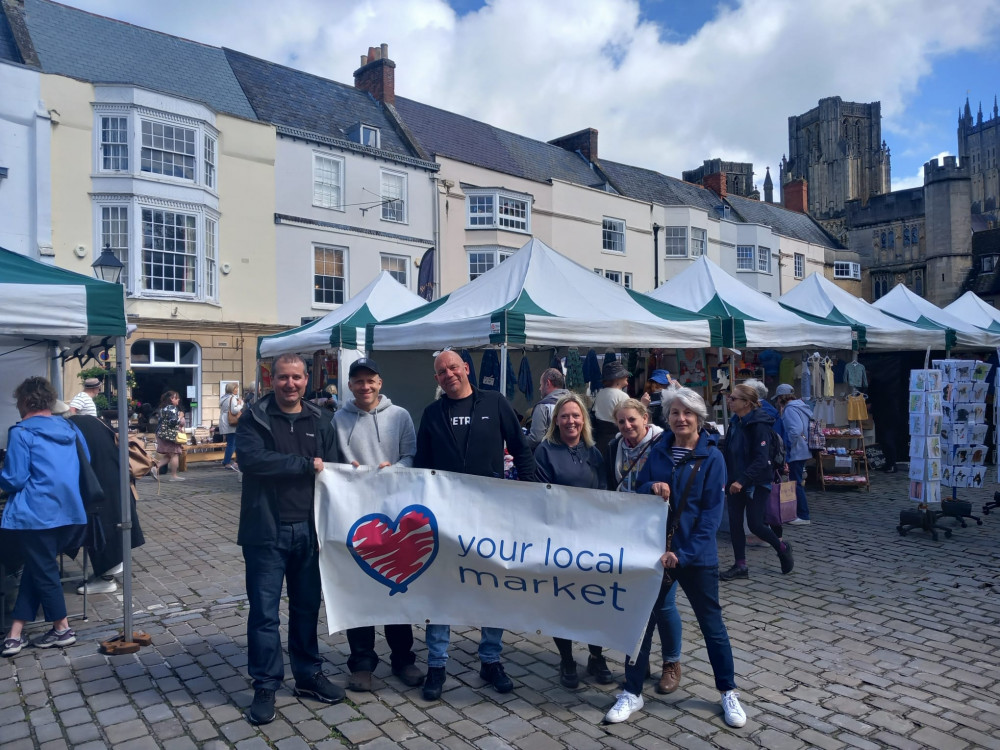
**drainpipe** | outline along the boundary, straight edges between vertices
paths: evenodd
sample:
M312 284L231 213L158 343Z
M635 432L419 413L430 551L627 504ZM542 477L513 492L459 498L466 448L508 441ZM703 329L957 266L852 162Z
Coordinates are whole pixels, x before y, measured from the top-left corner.
M654 253L654 290L659 286L658 269L658 232L662 227L656 223L653 223Z

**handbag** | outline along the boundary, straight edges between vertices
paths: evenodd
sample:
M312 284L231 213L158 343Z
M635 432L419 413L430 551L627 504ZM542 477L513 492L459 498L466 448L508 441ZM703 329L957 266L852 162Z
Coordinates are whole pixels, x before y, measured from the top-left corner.
M178 431L174 440L177 444L184 445L188 444L189 440L188 434L184 432Z
M772 526L788 523L795 519L797 515L797 502L795 482L790 481L772 483L770 493L765 511L765 523Z
M678 500L676 509L671 513L671 520L668 520L668 528L665 548L665 552L671 551L672 541L675 533L679 524L681 514L683 510L694 479L705 459L701 458L695 461L684 488L683 492ZM664 568L663 581L664 585L669 585L673 580L672 574L670 569Z
M814 419L810 419L808 427L808 446L810 450L820 450L825 448L826 442L823 432L823 423Z
M242 405L239 411L233 414L232 407L235 396L231 396L227 403L227 423L231 426L236 426L239 421L240 414L242 410Z

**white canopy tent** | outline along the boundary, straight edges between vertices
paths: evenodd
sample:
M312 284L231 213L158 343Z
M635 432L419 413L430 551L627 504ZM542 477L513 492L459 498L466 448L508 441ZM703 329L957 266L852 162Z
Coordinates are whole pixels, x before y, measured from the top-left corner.
M337 350L340 363L338 390L346 394L346 374L349 364L363 355L366 326L396 316L427 304L425 300L396 281L388 271L382 271L373 281L342 305L321 318L299 327L273 335L258 337L258 359L275 357L288 352L308 356L319 350Z
M987 303L970 290L942 309L947 312L982 329L993 332L1000 332L1000 310Z
M778 299L782 306L811 320L832 322L851 326L857 334L859 349L869 351L897 351L925 349L929 348L945 350L945 331L939 328L925 329L916 327L891 316L849 293L816 272Z
M947 349L959 348L974 349L995 348L1000 345L1000 326L997 331L991 332L978 327L964 318L938 307L911 291L904 284L897 284L889 293L874 302L873 306L901 320L922 328L937 328L945 330L947 339Z
M742 283L703 255L683 271L650 293L654 298L688 310L720 318L722 322L722 339L713 341L714 346L784 349L818 348L835 349L852 349L852 331L850 326L840 323L812 322L785 308L767 296Z

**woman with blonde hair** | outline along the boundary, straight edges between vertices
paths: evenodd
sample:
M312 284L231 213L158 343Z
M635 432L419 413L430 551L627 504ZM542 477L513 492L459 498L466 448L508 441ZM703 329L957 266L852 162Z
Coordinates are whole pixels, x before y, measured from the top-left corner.
M745 516L751 533L772 546L777 553L783 574L790 573L794 567L791 545L781 540L765 521L765 513L776 468L770 461L770 445L773 420L761 407L757 390L744 384L734 386L729 398L729 407L733 415L726 433L724 450L728 479L727 491L730 533L735 559L734 565L719 575L723 581L749 578L746 556L746 539L743 522Z
M230 468L238 472L238 467L232 460L234 452L237 425L231 423L230 418L238 418L243 409L243 402L239 395L239 383L234 381L226 384L225 393L220 400L219 434L225 436L226 444L222 465L223 468Z
M606 470L600 450L595 446L586 406L578 394L571 392L557 400L544 440L535 448L536 477L540 482L590 489L606 489ZM559 673L561 685L571 689L579 686L577 667L572 651L572 640L555 637L555 642L561 657ZM590 645L587 672L601 684L608 684L614 681L600 646Z

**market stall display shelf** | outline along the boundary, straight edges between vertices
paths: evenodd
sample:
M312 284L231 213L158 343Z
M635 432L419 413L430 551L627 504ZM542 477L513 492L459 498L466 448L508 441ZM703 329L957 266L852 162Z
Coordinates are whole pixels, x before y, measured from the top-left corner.
M824 492L828 487L843 488L848 487L863 488L870 492L869 470L864 445L864 434L859 426L826 428L823 431L827 446L824 450L814 451L814 455L820 484Z

